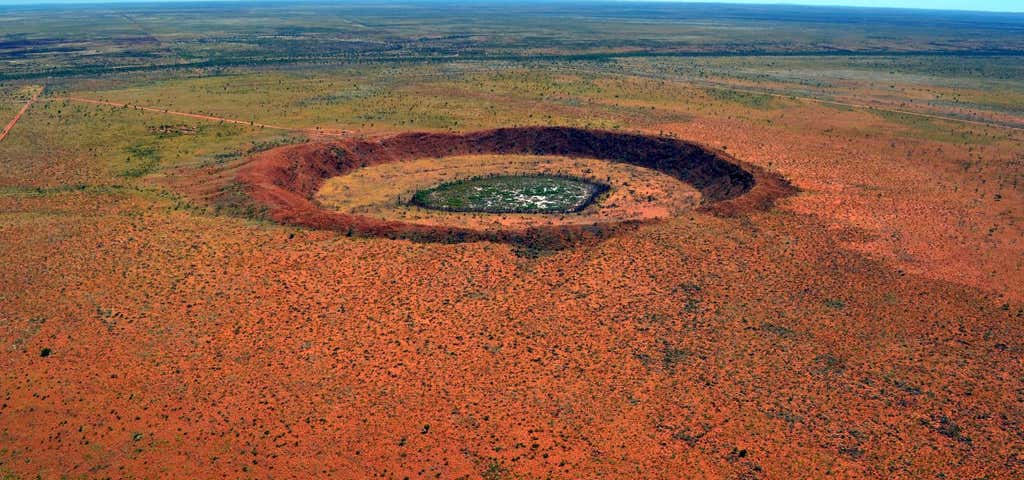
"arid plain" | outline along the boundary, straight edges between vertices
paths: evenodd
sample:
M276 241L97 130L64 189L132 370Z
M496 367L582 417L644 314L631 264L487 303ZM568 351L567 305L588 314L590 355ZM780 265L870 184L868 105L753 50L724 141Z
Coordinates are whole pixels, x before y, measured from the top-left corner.
M0 467L3 478L1014 478L1024 475L1024 169L1024 16L936 17L943 29L926 30L894 12L863 10L875 27L841 21L831 9L644 5L638 11L604 4L589 11L532 6L514 8L502 24L489 19L494 11L415 5L401 15L355 6L155 7L9 8L7 18L36 19L0 35L0 125L19 117L0 141ZM315 148L349 159L364 146L414 133L444 139L517 128L563 129L691 144L754 173L756 187L727 194L697 177L692 185L645 166L569 155L506 156L489 151L368 164L329 179L292 175L306 203L385 221L482 230L486 236L442 238L345 225L336 229L278 214L277 197L257 190L255 163ZM607 182L611 191L580 213L551 215L430 212L404 203L415 190L458 176L552 171ZM491 233L535 228L567 237L556 244Z

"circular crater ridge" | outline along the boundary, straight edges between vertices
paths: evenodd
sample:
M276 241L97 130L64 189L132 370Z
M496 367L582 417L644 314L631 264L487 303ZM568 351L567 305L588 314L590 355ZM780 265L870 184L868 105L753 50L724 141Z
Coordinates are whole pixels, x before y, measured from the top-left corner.
M538 226L492 230L455 225L422 224L406 221L384 219L323 208L314 198L326 179L347 174L363 167L418 159L487 154L512 155L552 155L598 159L654 169L688 184L701 193L700 211L725 216L769 208L776 199L793 193L796 189L781 177L734 158L726 153L674 138L564 127L517 127L462 133L405 133L377 139L351 139L284 146L258 154L238 171L236 180L244 189L252 205L265 211L276 222L320 229L330 229L355 234L440 242L489 241L526 242L547 246L559 246L590 238L601 238L640 222L627 220L585 225L554 222Z

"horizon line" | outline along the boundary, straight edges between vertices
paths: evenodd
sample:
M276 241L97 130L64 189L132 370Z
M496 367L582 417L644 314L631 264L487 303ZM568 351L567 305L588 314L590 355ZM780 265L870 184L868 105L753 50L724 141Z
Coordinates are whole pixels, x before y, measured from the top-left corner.
M669 0L515 0L510 2L501 0L469 0L464 3L490 3L551 4L555 3L576 4L591 4L638 3L695 5L724 5L758 7L796 7L800 8L880 10L909 11L954 12L1019 15L1024 14L1024 7L1020 10L971 9L953 8L940 8L909 6L888 6L845 4L826 5L813 3L797 3L784 1L761 1ZM0 7L103 6L130 5L204 4L240 4L251 3L274 4L346 4L357 3L361 5L373 4L404 3L408 4L425 3L439 3L446 0L402 0L395 2L376 0L350 2L343 0L163 0L44 0L40 1L26 0L0 0Z

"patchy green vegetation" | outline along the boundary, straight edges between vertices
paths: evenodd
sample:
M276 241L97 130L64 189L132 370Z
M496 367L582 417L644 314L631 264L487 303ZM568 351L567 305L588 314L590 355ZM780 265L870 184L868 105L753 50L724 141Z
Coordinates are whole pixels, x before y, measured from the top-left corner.
M752 93L727 89L721 89L713 88L707 90L710 97L720 101L738 104L751 109L769 109L778 107L773 96L764 94Z
M412 198L412 203L425 208L464 212L509 213L570 213L580 211L591 203L609 187L604 185L576 178L550 175L499 175L495 176L472 178L445 183L432 188L418 191Z
M125 159L128 166L121 174L121 176L131 178L137 178L153 172L159 167L160 158L156 147L151 145L134 145L126 149L129 156Z

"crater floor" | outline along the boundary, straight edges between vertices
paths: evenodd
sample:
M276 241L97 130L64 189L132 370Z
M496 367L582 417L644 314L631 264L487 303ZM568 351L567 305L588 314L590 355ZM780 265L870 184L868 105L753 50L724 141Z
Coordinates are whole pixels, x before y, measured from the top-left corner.
M327 208L352 214L360 214L386 220L396 220L435 225L468 225L478 228L527 227L548 224L556 220L563 223L586 224L665 218L693 210L700 204L702 194L691 186L675 178L652 169L591 158L572 158L560 156L514 155L466 155L437 158L423 158L410 161L376 165L327 179L315 195L316 201ZM559 216L516 213L488 214L431 210L409 204L415 192L446 182L472 178L496 173L515 175L534 174L568 175L606 184L610 187L599 202L574 213Z

